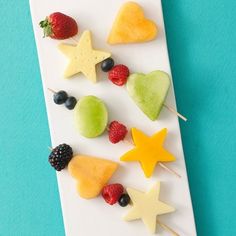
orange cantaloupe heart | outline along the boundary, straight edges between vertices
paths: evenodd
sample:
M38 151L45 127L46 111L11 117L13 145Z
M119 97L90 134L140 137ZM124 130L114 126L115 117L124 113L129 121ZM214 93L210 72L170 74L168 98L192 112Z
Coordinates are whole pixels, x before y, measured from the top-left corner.
M150 41L157 37L158 30L156 24L152 21L144 17L144 13L142 7L138 4L134 2L126 2L121 8L113 24L112 29L107 40L109 44L135 43L142 42Z
M97 197L100 193L102 189L112 176L118 167L118 163L108 160L82 155L75 155L69 163L68 168L69 172L78 182L77 186L77 190L79 194L82 198L89 199Z

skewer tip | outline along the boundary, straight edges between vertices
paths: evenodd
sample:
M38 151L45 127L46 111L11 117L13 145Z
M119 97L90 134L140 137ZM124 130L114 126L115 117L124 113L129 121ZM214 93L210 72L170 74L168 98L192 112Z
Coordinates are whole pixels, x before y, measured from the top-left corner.
M176 115L181 119L186 122L187 120L187 118L178 112L172 107L166 104L163 105L170 111Z
M57 92L53 90L54 89L48 88L47 88L49 91L55 94Z

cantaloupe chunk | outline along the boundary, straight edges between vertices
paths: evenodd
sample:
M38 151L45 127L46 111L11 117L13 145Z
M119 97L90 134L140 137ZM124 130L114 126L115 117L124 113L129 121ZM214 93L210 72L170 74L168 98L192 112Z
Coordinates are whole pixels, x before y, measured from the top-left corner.
M106 128L107 127L108 119L108 112L106 106L102 100L94 96L90 95L89 96L85 96L80 99L77 103L74 109L74 113L75 121L76 126L81 135L88 138L94 138L102 134Z
M79 195L83 198L88 199L97 197L100 193L102 189L112 176L118 167L118 163L108 160L82 155L78 155L73 157L68 166L68 169L71 175L78 181L77 188Z
M144 42L152 40L156 37L158 32L156 24L152 21L144 17L144 13L142 7L138 4L134 2L126 2L121 8L113 24L112 29L107 40L109 44L135 43L140 42Z

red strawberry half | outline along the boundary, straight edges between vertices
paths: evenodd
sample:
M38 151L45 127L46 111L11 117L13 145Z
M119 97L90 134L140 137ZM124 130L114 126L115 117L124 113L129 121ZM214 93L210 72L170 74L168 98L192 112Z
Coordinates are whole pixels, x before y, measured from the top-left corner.
M44 37L50 37L54 39L58 39L62 40L63 39L67 39L74 36L78 33L78 26L75 20L71 17L59 12L56 12L51 14L44 20L39 23L41 28L43 28L44 32Z
M115 184L111 184L104 187L102 191L102 195L104 199L108 204L112 205L118 202L119 198L120 198L124 191L124 189L122 185L117 183Z
M125 125L122 124L117 121L112 121L114 122L111 122L108 129L109 134L109 138L110 142L114 143L115 144L119 142L124 139L128 131Z

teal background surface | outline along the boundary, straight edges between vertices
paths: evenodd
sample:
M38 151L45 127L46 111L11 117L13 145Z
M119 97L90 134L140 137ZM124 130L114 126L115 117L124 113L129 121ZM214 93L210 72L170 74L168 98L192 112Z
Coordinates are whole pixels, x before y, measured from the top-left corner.
M181 128L197 228L199 236L231 236L236 235L235 219L236 203L236 121L236 32L235 28L236 20L236 1L206 0L191 1L185 0L163 0L163 6L170 57L173 74L178 107L190 120L186 123L181 122ZM0 20L1 24L0 39L0 140L0 236L38 236L64 235L63 223L55 174L47 163L48 147L50 143L49 133L36 50L32 28L28 0L0 0Z

